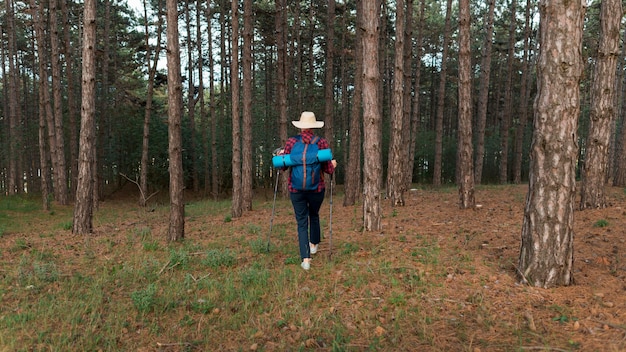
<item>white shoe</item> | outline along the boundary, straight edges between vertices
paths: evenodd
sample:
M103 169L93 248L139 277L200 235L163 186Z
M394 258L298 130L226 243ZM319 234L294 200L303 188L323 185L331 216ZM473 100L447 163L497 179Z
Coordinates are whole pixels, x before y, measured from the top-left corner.
M317 245L310 243L310 253L313 254L317 253L319 244Z
M304 270L309 270L310 268L310 262L308 261L302 261L301 266Z

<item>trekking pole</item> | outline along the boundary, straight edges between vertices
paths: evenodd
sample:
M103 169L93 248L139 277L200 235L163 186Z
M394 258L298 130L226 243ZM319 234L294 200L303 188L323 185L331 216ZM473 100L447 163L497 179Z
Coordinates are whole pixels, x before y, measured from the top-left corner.
M267 243L267 251L269 254L270 246L270 238L272 230L274 216L275 214L275 208L277 192L278 187L278 183L280 175L280 171L278 169L276 172L276 180L275 184L273 200L272 213L270 221L270 226L268 234Z
M329 223L329 259L331 259L332 255L332 218L333 198L333 174L330 174L330 202Z

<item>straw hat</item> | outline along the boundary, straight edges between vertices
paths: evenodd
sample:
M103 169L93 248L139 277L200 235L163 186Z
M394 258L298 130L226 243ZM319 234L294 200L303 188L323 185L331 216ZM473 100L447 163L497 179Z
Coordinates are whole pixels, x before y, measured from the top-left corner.
M292 121L292 124L296 127L300 129L304 129L321 128L325 125L323 121L317 121L314 113L312 112L306 111L301 114L299 121Z

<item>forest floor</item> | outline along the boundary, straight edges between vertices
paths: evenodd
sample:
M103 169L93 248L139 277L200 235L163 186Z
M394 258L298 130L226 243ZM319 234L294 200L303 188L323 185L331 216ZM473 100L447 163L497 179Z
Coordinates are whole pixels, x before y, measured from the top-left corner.
M458 210L456 188L415 189L407 194L405 207L392 208L383 200L383 231L364 234L361 230L362 205L344 207L340 186L331 203L328 194L321 211L325 237L308 273L300 268L293 214L289 200L278 199L272 220L272 189L257 195L253 211L231 220L228 201L219 204L187 197L185 243L177 246L165 242L168 215L166 203L145 210L137 207L135 192L119 192L103 202L94 220L95 234L88 239L70 234L67 226L58 226L60 219L71 217L71 208L56 207L55 215L40 216L0 210L0 308L0 350L64 350L66 343L70 350L204 351L314 351L626 351L626 191L621 188L606 188L610 205L607 209L575 211L574 286L545 289L519 284L516 274L527 185L478 186L475 196L480 207L474 210ZM107 292L86 304L72 303L65 310L84 310L77 316L45 311L37 301L83 301L65 292L92 285L89 276L99 278L97 288L89 291ZM46 260L53 262L59 277L41 276L37 271ZM23 216L22 230L13 229L7 218ZM216 264L210 260L219 254L232 253ZM158 284L157 293L149 296L150 283ZM264 251L269 232L270 252ZM146 298L144 307L138 297Z

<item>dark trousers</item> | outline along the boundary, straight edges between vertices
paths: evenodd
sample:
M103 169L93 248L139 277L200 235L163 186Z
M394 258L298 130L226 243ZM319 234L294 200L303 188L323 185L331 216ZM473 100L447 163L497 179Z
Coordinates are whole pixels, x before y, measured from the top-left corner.
M321 192L302 192L290 193L290 197L294 210L295 216L297 223L297 228L300 254L302 259L306 258L310 258L310 251L309 242L316 244L320 242L321 231L320 226L319 211L324 199L325 190L323 188Z

